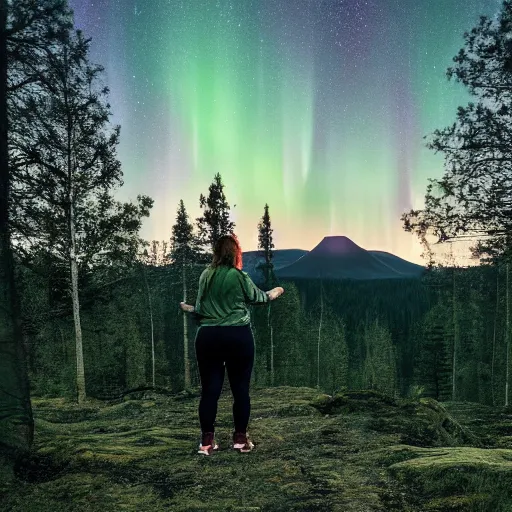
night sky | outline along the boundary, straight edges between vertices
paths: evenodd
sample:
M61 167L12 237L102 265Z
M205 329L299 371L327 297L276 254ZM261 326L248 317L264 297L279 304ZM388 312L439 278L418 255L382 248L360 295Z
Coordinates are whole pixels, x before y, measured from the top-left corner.
M169 240L180 198L193 219L199 215L199 193L206 193L216 171L222 174L243 250L256 250L258 220L262 216L265 203L269 204L276 248L313 248L326 235L346 235L363 248L385 250L419 263L421 250L415 237L403 231L399 217L404 210L422 206L428 178L443 175L443 158L424 147L423 136L454 122L457 107L470 99L461 85L449 82L444 73L463 44L463 33L477 24L480 15L495 16L502 0L138 0L71 0L76 25L92 38L92 59L106 68L105 82L110 86L113 122L121 124L120 156L126 181L117 198L131 201L139 194L147 194L156 201L150 219L145 221L142 234L146 239Z

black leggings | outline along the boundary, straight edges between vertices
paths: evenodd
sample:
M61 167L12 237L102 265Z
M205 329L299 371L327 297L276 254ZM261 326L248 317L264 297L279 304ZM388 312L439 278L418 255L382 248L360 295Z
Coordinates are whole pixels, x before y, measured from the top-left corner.
M195 345L202 390L199 408L199 417L202 432L214 432L214 424L217 412L217 403L221 393L224 379L224 372L226 367L234 400L233 407L234 428L236 432L246 432L250 414L250 402L249 391L250 381L254 360L254 339L250 325L243 326L204 326L199 329L196 338Z

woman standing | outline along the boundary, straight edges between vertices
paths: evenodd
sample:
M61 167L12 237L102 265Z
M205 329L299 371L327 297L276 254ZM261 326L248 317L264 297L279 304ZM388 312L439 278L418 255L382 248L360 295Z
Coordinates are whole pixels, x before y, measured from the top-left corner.
M228 235L220 238L215 245L212 264L203 271L200 277L198 294L195 308L182 302L180 305L183 310L195 314L199 324L195 342L196 354L201 382L201 397L199 407L199 416L202 434L198 453L208 455L219 448L214 439L214 424L217 412L217 405L221 392L226 368L234 400L233 407L234 430L233 437L233 448L241 452L250 452L254 446L247 436L247 429L250 413L250 403L249 388L254 359L254 340L250 322L249 305L264 304L275 299L284 293L284 289L280 287L264 292L255 286L248 274L242 271L242 251L236 235Z

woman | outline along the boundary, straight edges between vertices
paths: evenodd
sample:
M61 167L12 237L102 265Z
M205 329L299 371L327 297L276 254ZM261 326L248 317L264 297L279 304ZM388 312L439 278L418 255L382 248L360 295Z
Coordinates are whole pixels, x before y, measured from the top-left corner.
M249 385L254 361L254 340L251 327L248 305L264 304L279 297L285 291L281 286L265 292L256 287L246 272L242 272L242 251L236 235L228 235L220 238L214 248L213 261L200 276L196 307L181 302L180 306L184 311L195 314L199 325L195 341L196 353L202 388L199 409L199 415L202 437L198 453L208 455L219 448L214 439L214 424L217 412L217 403L221 393L226 368L234 400L233 407L234 428L233 439L233 448L241 452L250 452L255 445L247 438L247 429L250 413Z

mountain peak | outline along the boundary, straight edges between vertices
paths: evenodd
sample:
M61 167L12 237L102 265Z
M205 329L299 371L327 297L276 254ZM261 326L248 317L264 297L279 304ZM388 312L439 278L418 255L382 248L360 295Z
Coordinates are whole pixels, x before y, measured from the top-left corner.
M322 239L322 241L310 252L316 254L337 255L356 253L363 251L365 251L346 236L327 236Z
M277 277L285 279L333 279L337 280L348 279L363 280L405 278L418 278L423 272L423 268L388 253L373 253L362 248L345 236L327 236L312 250L301 257L294 262L275 271Z

